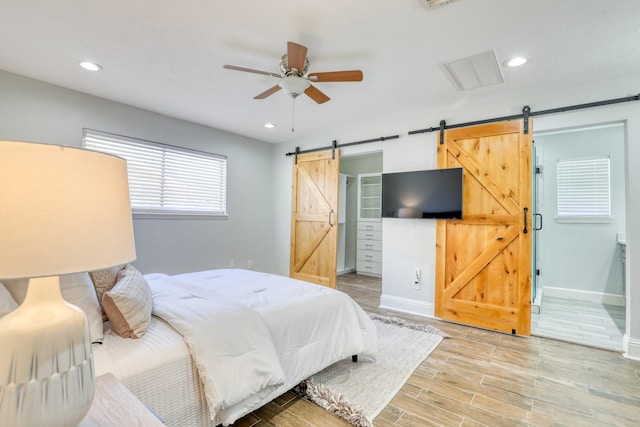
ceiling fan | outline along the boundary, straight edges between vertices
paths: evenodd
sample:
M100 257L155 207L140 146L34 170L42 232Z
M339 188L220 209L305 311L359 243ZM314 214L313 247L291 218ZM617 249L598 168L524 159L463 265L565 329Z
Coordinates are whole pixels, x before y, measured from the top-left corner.
M298 96L303 93L307 95L317 103L321 104L331 99L310 83L315 82L339 82L362 81L363 77L362 71L358 70L308 73L309 65L309 61L307 57L307 47L293 42L287 42L287 53L282 56L280 62L280 69L282 74L273 73L231 65L224 65L223 68L233 70L271 76L279 79L278 83L272 87L254 97L254 99L262 99L266 98L282 89L290 96L295 99Z

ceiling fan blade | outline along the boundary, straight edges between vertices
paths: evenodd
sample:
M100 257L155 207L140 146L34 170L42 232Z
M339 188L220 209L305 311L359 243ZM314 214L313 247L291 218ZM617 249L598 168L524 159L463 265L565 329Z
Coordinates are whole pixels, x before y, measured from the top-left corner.
M271 88L254 97L253 99L264 99L280 90L282 88L278 85L276 85Z
M363 81L363 75L362 71L358 70L350 70L348 71L322 72L316 73L308 73L308 79L314 82L336 82Z
M294 68L298 70L299 74L303 72L307 53L307 49L305 46L292 42L287 42L287 53L288 69L291 70Z
M307 95L316 102L316 103L321 104L330 100L330 98L314 86L310 85L305 91L304 93Z
M231 65L224 65L223 68L238 71L253 73L257 74L266 75L278 78L282 78L282 75L269 72L242 67Z

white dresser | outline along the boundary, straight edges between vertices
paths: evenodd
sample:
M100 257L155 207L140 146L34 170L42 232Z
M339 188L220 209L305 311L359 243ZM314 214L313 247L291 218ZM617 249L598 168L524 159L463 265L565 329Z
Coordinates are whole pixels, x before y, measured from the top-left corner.
M373 173L371 174L362 174L358 175L358 210L356 270L358 274L381 277L382 273L382 233L381 210L381 173Z
M359 221L357 233L357 256L356 269L358 274L368 275L372 276L381 277L382 271L382 223L370 221Z

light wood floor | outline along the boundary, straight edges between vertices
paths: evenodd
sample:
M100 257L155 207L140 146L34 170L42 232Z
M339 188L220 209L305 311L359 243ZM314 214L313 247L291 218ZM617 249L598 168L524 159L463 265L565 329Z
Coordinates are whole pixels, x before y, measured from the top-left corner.
M378 309L381 281L354 274L339 276L338 288L352 296L365 310L435 325L450 334L416 370L402 389L374 421L376 427L403 426L640 426L640 362L624 359L620 353L537 337L523 338L419 317L407 316ZM346 426L344 422L312 404L288 393L236 422L234 426Z

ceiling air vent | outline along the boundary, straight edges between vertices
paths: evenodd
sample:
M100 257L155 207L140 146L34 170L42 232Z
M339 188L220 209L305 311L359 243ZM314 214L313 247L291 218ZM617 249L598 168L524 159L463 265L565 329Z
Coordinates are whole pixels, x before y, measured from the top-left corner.
M492 85L503 83L504 79L493 50L452 61L444 64L445 69L459 90L469 90Z

